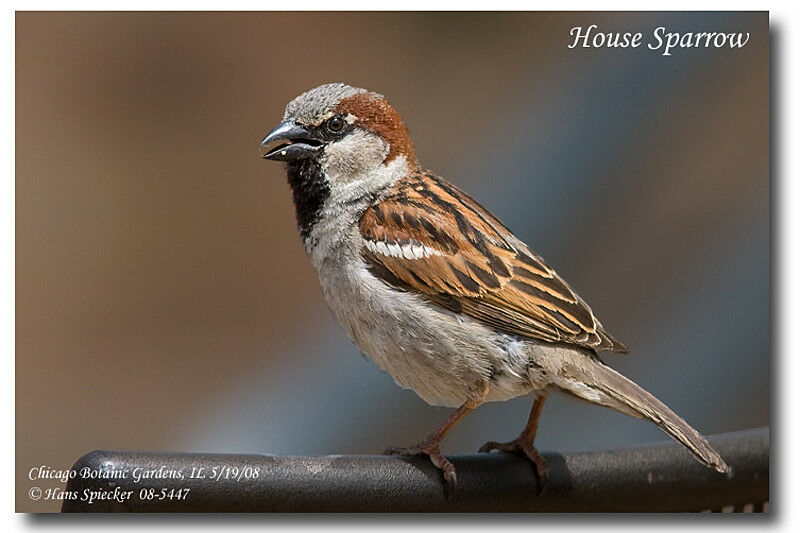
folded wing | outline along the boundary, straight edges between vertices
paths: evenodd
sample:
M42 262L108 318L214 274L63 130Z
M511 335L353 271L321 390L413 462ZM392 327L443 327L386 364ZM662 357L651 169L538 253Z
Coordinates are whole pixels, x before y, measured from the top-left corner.
M376 275L397 288L416 292L436 304L456 312L468 315L502 331L544 341L570 343L593 349L626 352L627 348L608 334L587 305L543 260L518 239L495 217L466 194L435 175L421 171L400 182L388 198L367 210L360 221L360 228L364 241L363 256Z

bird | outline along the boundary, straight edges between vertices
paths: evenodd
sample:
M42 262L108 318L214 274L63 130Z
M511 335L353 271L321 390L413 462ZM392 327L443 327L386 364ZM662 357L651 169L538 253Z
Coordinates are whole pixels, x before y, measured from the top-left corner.
M514 235L499 219L462 190L418 163L414 145L402 117L383 95L342 83L328 83L304 92L289 102L279 124L261 140L262 159L284 162L300 234L305 250L318 274L323 294L333 314L358 349L404 388L412 390L430 405L455 408L451 415L427 437L413 446L388 448L384 453L424 455L441 471L446 487L456 487L456 468L441 454L440 441L462 418L482 404L524 396L534 399L529 418L519 437L508 442L489 441L478 450L517 453L529 458L541 492L547 484L547 464L534 445L539 419L547 395L553 390L654 423L706 466L724 474L729 467L704 437L654 396L607 365L598 357L601 351L626 353L628 349L607 331L584 300L539 255Z

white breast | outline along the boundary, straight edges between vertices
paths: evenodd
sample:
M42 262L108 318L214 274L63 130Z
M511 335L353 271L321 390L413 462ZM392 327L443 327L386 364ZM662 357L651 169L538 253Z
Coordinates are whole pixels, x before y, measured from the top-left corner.
M326 299L336 318L362 352L375 362L378 367L389 373L400 386L414 390L421 398L433 405L458 407L486 383L490 385L488 401L498 401L529 393L533 390L529 374L529 357L527 343L495 331L468 317L456 314L436 306L416 295L392 288L372 274L360 257L348 254L322 264L320 277Z
M469 317L454 313L433 304L414 294L392 288L371 273L361 257L361 250L367 245L357 228L360 217L382 188L387 189L409 171L404 157L400 157L372 172L328 176L334 186L306 243L306 248L319 275L325 297L336 318L360 350L394 378L399 385L413 390L429 404L458 407L489 383L488 401L502 400L532 392L545 386L534 370L529 368L530 346L517 338L498 332ZM423 260L438 251L413 243L404 247L372 242L379 253Z

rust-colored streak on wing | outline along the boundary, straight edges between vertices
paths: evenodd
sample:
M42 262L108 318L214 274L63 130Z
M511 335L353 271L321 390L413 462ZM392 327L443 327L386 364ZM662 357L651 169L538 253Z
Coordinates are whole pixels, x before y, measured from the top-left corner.
M467 314L501 331L549 342L566 342L598 350L628 351L606 332L591 310L545 262L514 236L501 222L478 203L452 185L430 173L419 171L400 181L385 200L367 210L360 221L360 229L365 241L364 256L376 274L393 286L419 293L434 303L452 311Z

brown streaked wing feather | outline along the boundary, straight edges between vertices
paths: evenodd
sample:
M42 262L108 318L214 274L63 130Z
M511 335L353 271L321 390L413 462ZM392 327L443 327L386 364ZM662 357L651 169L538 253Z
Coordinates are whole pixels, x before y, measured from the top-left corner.
M615 340L605 331L588 306L545 262L511 234L500 221L474 200L454 186L430 173L420 171L398 183L389 197L366 211L359 224L365 241L364 256L379 277L391 285L420 293L437 305L471 316L501 331L549 342L565 342L599 350L627 351L624 345Z

